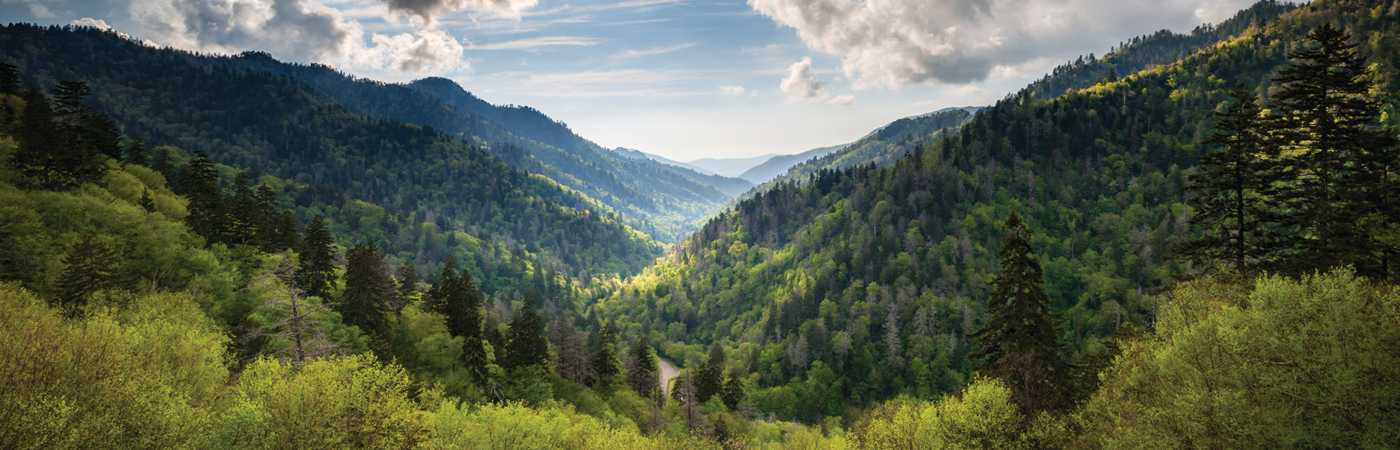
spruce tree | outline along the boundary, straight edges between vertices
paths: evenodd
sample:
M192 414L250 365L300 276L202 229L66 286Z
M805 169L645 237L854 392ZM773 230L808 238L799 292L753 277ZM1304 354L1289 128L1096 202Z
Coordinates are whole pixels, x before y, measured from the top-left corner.
M387 325L388 301L395 295L394 286L382 253L377 245L358 243L347 253L347 264L345 274L345 289L341 300L334 304L336 311L340 313L345 324L359 327L366 334L383 338L386 334Z
M428 309L443 315L450 335L464 338L463 356L464 362L469 372L479 384L486 380L486 358L481 329L481 299L469 272L464 269L459 273L456 268L455 259L449 257L442 270L439 283L433 286L428 293Z
M1221 146L1220 150L1197 156L1200 171L1189 176L1188 201L1194 209L1190 220L1192 225L1200 226L1204 231L1201 237L1177 242L1171 247L1176 256L1188 260L1201 269L1208 270L1219 264L1234 275L1247 279L1268 268L1283 251L1279 244L1280 235L1277 225L1280 219L1280 210L1277 204L1277 188L1283 180L1284 166L1280 164L1278 147L1267 135L1270 124L1251 93L1241 85L1230 93L1232 100L1223 111L1217 111L1216 133L1201 144Z
M58 283L60 305L71 312L76 312L78 308L86 304L91 295L99 291L114 287L116 278L115 255L105 242L96 235L90 233L81 241L70 246L61 260L66 267L61 274Z
M170 152L170 147L166 146L157 146L154 150L152 158L150 162L150 168L163 175L167 182L171 184L171 189L177 192L183 192L183 190L177 187L178 182L176 169L173 163L173 158Z
M58 154L63 144L52 107L47 96L37 88L31 87L23 93L25 105L19 119L19 126L16 134L18 146L12 159L12 163L21 175L20 184L23 188L52 190L57 189L66 189L76 184L60 170L61 161Z
M302 238L299 229L299 222L293 212L289 210L283 210L279 217L277 224L277 249L280 250L301 248L302 243Z
M971 335L982 347L970 356L976 361L975 368L984 374L1002 379L1012 391L1012 401L1031 417L1037 412L1062 408L1068 396L1065 391L1070 388L1071 366L1066 362L1067 351L1059 341L1057 328L1063 321L1059 313L1052 309L1052 302L1045 291L1042 267L1031 244L1031 230L1013 210L1002 227L1010 232L1002 241L1004 245L999 252L1001 273L987 283L993 286L988 301L988 323Z
M1297 253L1286 260L1286 271L1300 273L1352 264L1360 275L1385 277L1390 257L1360 224L1362 216L1379 212L1388 223L1397 223L1397 210L1392 193L1397 159L1394 132L1376 127L1380 103L1368 97L1372 84L1368 76L1366 60L1358 55L1348 32L1325 23L1310 32L1306 37L1316 45L1289 54L1292 65L1272 80L1281 87L1274 97L1280 117L1273 134L1284 146L1284 152L1297 155L1291 162L1296 173L1295 182L1284 199L1291 207L1282 224L1297 229L1288 235Z
M139 201L139 205L145 210L149 213L155 212L155 205L152 197L148 189L143 189L143 194Z
M747 399L747 394L743 383L743 379L736 373L731 375L725 383L720 395L724 404L731 410L735 410L743 401Z
M236 176L232 189L232 194L225 199L228 211L226 229L228 243L243 245L253 245L258 243L258 239L267 220L265 210L259 203L251 186L251 178L246 171L242 171Z
M192 231L205 238L208 243L227 242L228 220L225 201L219 181L219 176L213 163L205 152L199 151L181 170L184 193L189 202L186 222Z
M612 383L617 376L621 374L621 370L616 343L617 337L613 324L609 322L603 326L598 335L597 343L598 348L591 359L594 375L599 383Z
M544 329L542 319L536 310L538 302L534 291L530 290L526 293L524 302L514 314L510 323L506 336L507 353L503 366L508 369L520 368L535 365L544 366L548 359L548 343L544 333Z
M695 375L696 394L699 402L703 403L722 391L724 379L725 358L723 348L716 342L710 348L707 360Z
M626 370L625 381L630 387L643 397L648 398L654 398L659 389L658 362L649 344L639 336L631 348Z
M16 67L6 63L0 62L0 94L5 94L19 96L21 91L21 85L19 73Z
M319 297L324 301L329 301L328 297L334 282L334 259L335 255L334 242L326 225L321 216L317 215L307 227L300 254L299 267L296 277L297 285L309 296Z
M150 160L147 149L141 140L134 138L130 138L123 150L124 155L121 161L126 164L141 166L147 166Z
M396 274L397 288L394 300L390 303L391 309L397 316L411 300L413 296L417 291L416 285L420 279L416 265L412 260L404 260L398 269Z

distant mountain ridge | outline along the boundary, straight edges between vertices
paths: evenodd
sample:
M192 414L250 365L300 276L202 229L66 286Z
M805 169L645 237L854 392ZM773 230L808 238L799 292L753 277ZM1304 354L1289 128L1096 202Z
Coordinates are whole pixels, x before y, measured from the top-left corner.
M776 154L767 154L758 156L742 158L703 158L690 161L689 164L700 167L719 175L733 177L739 177L746 171L769 160L774 157L781 156Z
M619 147L619 148L612 150L621 156L649 164L658 166L675 174L709 186L734 196L740 195L753 188L755 184L741 178L727 177L711 173L707 171L662 157L638 151Z

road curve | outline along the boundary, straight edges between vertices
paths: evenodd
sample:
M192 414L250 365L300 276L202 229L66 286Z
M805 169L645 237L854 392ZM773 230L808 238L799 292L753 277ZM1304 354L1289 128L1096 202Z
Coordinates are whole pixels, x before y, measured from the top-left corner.
M680 371L671 364L663 359L658 358L660 370L659 384L664 396L669 396L668 388L670 380L680 375Z

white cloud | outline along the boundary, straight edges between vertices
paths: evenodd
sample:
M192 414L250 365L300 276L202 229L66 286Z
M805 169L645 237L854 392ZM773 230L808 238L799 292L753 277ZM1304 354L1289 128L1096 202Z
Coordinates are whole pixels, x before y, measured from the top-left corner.
M848 106L854 104L856 99L854 95L842 95L831 98L828 102L829 104L837 106Z
M732 85L726 85L720 87L721 92L725 95L730 95L735 96L744 95L748 90L742 86Z
M603 41L601 39L563 36L545 36L539 37L481 45L473 45L471 48L475 50L530 50L535 48L551 46L591 46Z
M696 46L696 43L689 43L666 47L654 48L646 50L627 50L615 55L616 57L625 58L639 57L656 55L668 53Z
M477 83L494 85L493 91L506 94L539 97L581 99L614 98L626 98L649 99L687 97L711 95L713 91L700 92L680 87L685 82L698 78L698 74L692 71L672 70L616 69L616 70L542 73L520 72L505 72L493 74Z
M793 64L789 67L789 75L781 81L780 87L783 92L787 93L790 99L797 100L819 100L827 98L829 95L826 91L821 80L815 76L812 70L810 57L805 57L800 61Z
M316 62L360 68L386 68L407 72L449 71L467 67L462 57L463 46L454 38L435 28L419 26L413 32L394 35L367 34L358 21L344 17L342 12L311 0L136 0L129 7L131 18L153 36L154 40L170 47L203 52L237 53L246 50L265 51L279 58L302 62Z
M1074 55L1094 46L1115 44L1126 37L1150 32L1162 27L1190 27L1206 21L1223 19L1229 13L1248 4L1249 0L817 0L747 0L754 10L795 31L810 48L841 57L844 74L859 87L882 86L894 87L925 82L964 83L986 80L994 70L1005 66L1003 73L1018 72L1021 65L1036 58Z
M418 17L428 24L433 24L438 16L468 10L485 12L504 17L519 19L522 13L538 4L538 0L377 0L388 6L389 10L398 13L406 14Z

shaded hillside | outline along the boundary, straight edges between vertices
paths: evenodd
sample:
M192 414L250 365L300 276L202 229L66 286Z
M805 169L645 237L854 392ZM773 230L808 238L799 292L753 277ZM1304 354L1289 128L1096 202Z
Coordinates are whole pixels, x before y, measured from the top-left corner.
M305 187L293 197L303 213L328 215L342 236L374 241L401 258L417 260L420 266L435 267L451 254L476 258L489 253L471 253L453 234L461 232L505 249L487 268L534 253L533 263L509 265L535 274L550 266L566 276L581 274L627 274L646 266L662 246L623 224L613 210L544 177L516 169L470 145L429 128L360 116L318 99L302 84L281 76L200 64L195 55L178 51L156 50L99 30L13 25L0 28L0 58L16 63L26 80L52 87L59 80L87 81L95 94L87 103L113 117L126 134L142 138L149 146L168 145L209 152L217 162L292 181Z
M730 367L751 373L756 408L809 421L900 394L926 398L957 390L970 374L968 334L986 321L987 280L996 273L1003 231L998 228L1012 210L1022 214L1033 233L1050 298L1067 319L1061 337L1076 354L1095 350L1123 323L1152 326L1165 299L1155 293L1185 268L1163 259L1169 244L1193 234L1183 192L1196 155L1212 150L1197 144L1212 132L1214 111L1237 81L1263 98L1274 88L1269 81L1311 28L1328 21L1350 28L1362 56L1369 58L1390 125L1397 123L1396 94L1400 92L1400 8L1394 0L1318 1L1178 61L1044 101L1024 90L980 112L956 132L933 135L927 127L905 138L901 126L882 130L905 157L883 167L868 163L841 170L819 169L800 183L786 182L738 203L596 308L626 324L621 328L657 343L673 360L696 362L708 344L721 343L732 356Z
M810 159L819 158L840 150L851 144L842 144L840 145L818 148L792 155L777 155L760 164L749 169L738 177L754 183L765 183L785 173L793 166Z

